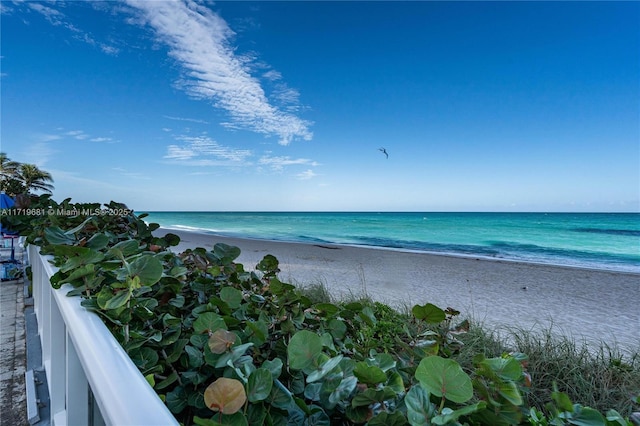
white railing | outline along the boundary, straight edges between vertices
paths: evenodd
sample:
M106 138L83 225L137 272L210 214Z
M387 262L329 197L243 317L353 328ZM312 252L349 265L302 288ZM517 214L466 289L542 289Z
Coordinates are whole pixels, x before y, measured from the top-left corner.
M51 425L76 425L153 426L178 425L176 420L98 316L82 307L80 297L67 297L66 293L74 287L66 284L57 290L51 287L50 278L58 269L49 263L50 257L40 256L38 246L29 245L29 255L33 276L32 280L35 312L37 317L39 335L42 347L42 359L46 373L50 398ZM89 407L98 405L96 411Z

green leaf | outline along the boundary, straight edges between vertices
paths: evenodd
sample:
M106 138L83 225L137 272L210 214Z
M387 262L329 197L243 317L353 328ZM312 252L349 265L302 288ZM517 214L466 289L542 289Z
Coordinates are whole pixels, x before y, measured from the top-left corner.
M281 359L277 358L274 359L265 361L262 365L262 368L264 368L270 371L272 375L273 379L277 379L280 375L282 371L283 363Z
M463 407L457 410L451 410L450 408L446 408L442 410L442 414L435 416L432 420L432 424L440 426L449 425L457 421L460 417L472 414L485 408L486 406L486 401L481 401L481 402L471 405Z
M343 358L343 355L339 355L332 358L322 363L319 368L315 371L308 375L307 382L310 383L317 381L321 379L338 366L340 362Z
M316 411L311 413L306 420L305 425L314 426L331 426L331 421L328 415L321 408Z
M65 233L62 229L56 226L45 228L44 232L44 236L47 241L51 244L56 245L72 245L76 240L73 234L70 235Z
M194 332L198 334L213 332L218 329L227 329L226 325L223 319L217 314L213 312L205 312L200 314L193 324Z
M365 361L361 361L356 364L353 374L357 377L359 381L370 385L374 385L385 382L387 379L386 375L383 370L376 366L368 365Z
M94 264L89 264L83 266L76 269L65 279L59 282L60 284L64 283L68 283L83 277L92 275L96 273Z
M140 280L140 283L145 286L151 286L160 280L163 272L163 267L160 261L151 255L147 255L136 258L133 262L129 264L128 269L129 274L133 277L137 276Z
M328 323L328 328L331 335L335 338L340 340L344 339L347 329L347 328L344 322L336 319L331 319Z
M94 250L102 250L107 246L109 242L109 238L106 234L102 233L96 233L87 241L86 247L90 248Z
M429 426L431 423L431 419L437 413L436 405L430 402L430 396L429 392L419 385L415 385L407 393L404 400L407 410L407 415L409 423L413 426Z
M242 293L238 290L232 287L223 287L220 291L219 298L226 302L230 308L235 309L239 307L242 301Z
M117 309L125 305L129 300L131 296L131 292L128 290L121 290L114 294L111 289L105 287L98 293L97 298L97 302L101 309L108 310Z
M555 390L552 394L552 398L555 403L557 407L560 411L569 412L573 411L574 407L568 395L564 393Z
M343 378L340 383L336 389L332 391L328 398L329 402L334 405L341 401L346 400L351 394L357 386L357 378L353 376Z
M219 426L222 424L218 422L211 419L207 419L198 417L199 416L194 416L193 419L194 424L200 426Z
M422 359L415 372L415 376L420 382L430 393L439 397L444 397L452 402L463 403L467 401L473 397L473 389L471 379L462 369L458 363L450 359L445 359L438 356L430 356Z
M265 343L269 334L268 325L263 321L262 320L255 322L251 321L247 321L247 326L244 331L247 336L249 341L253 342L256 346L260 346Z
M94 250L86 249L83 253L77 255L69 258L60 268L61 271L65 273L79 267L90 264L94 264L100 262L105 258L104 253Z
M623 416L615 410L611 409L606 414L607 426L627 426L627 423Z
M414 317L420 320L423 320L428 323L436 324L441 322L445 320L446 316L444 311L438 307L428 302L425 306L415 305L412 309L412 313Z
M504 358L498 357L494 358L484 359L481 364L486 366L492 370L497 376L504 380L518 381L522 375L522 368L521 363L514 358L510 357Z
M296 370L301 370L312 366L316 357L322 352L322 342L320 337L316 334L307 330L303 330L296 333L291 339L287 348L287 352L289 361L289 368Z
M396 362L392 356L386 353L380 353L375 355L373 359L374 365L377 365L382 371L386 372L396 366Z
M276 408L288 411L290 407L295 404L291 393L280 381L276 379L272 388L270 395L266 401L271 405Z
M405 387L404 382L401 375L395 371L391 371L393 372L387 373L389 378L386 384L389 387L399 394L405 392Z
M180 238L178 235L171 233L167 233L162 237L166 242L168 246L177 246L180 242Z
M262 260L256 265L256 269L265 273L266 274L270 273L279 272L279 263L276 257L269 254L264 256ZM274 294L278 294L275 291Z
M82 222L82 223L73 228L66 231L65 230L65 234L70 235L74 234L78 232L84 228L86 224L92 220L92 218L90 217L86 219Z
M363 308L361 312L358 315L366 324L372 327L376 326L377 320L373 311L369 306Z
M499 383L496 386L499 393L501 395L508 401L512 404L518 406L523 405L523 400L519 390L515 382L508 381L507 382Z
M319 303L312 306L321 313L319 315L332 317L340 311L339 307L333 304L329 303Z
M131 359L137 367L141 370L146 370L154 366L158 363L159 357L157 352L147 347L142 347L130 351L129 355Z
M362 310L364 307L362 303L358 302L352 302L345 305L344 304L344 309L349 311L358 312L362 311Z
M370 420L367 424L369 426L401 426L406 425L407 421L403 414L398 411L391 413L382 411Z
M186 392L182 386L179 386L174 389L166 394L165 402L167 406L172 413L177 414L184 410L188 406L187 396Z
M213 254L223 263L229 263L236 259L241 253L241 251L238 247L232 246L222 243L216 243L213 249Z
M273 383L273 378L271 372L265 368L257 368L249 377L247 385L248 400L253 403L254 402L265 400L270 395Z
M140 244L138 240L130 239L132 240L127 240L119 242L109 249L108 255L115 257L127 257L137 252L138 252Z
M203 355L201 351L190 345L186 345L184 349L188 356L189 368L193 369L197 369L204 363L203 359Z
M172 384L177 380L178 376L178 374L174 371L165 379L158 383L156 385L154 388L156 391L161 390L167 387Z
M372 388L367 389L360 393L355 396L350 404L355 408L361 406L368 406L374 403L382 402L388 400L396 398L396 394L391 388L386 387L380 390L376 390Z
M574 412L572 416L567 420L570 424L578 426L601 426L605 424L604 418L597 410L587 407L582 407L578 405L574 407Z

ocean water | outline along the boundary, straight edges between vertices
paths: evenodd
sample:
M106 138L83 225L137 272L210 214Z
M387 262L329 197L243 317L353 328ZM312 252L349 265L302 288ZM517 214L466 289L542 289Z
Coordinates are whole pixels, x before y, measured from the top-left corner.
M234 237L313 243L329 243L499 259L640 273L640 213L443 213L396 212L390 213L350 212L150 212L145 221L157 223L166 228L189 230Z

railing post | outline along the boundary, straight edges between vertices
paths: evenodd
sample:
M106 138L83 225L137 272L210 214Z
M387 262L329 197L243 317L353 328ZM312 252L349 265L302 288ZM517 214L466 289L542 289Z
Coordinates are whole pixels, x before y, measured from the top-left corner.
M69 335L67 333L66 337L67 361L66 370L67 374L66 381L66 400L67 420L69 425L75 425L88 424L89 418L89 385L75 348Z
M54 425L62 425L67 424L66 413L66 378L67 374L66 369L66 327L58 307L52 297L50 307L50 323L49 327L50 343L50 358L49 369L47 372L50 400L51 417Z

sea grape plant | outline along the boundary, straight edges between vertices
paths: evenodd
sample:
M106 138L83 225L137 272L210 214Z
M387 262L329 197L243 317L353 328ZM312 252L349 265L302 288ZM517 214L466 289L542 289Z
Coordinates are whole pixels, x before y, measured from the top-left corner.
M613 411L604 416L592 409L571 404L560 392L554 392L553 399L545 413L526 407L524 392L530 382L526 369L526 355L516 353L490 359L478 354L471 370L465 371L454 358L462 343L456 338L468 328L468 321L457 322L458 311L429 304L413 306L410 322L395 321L392 309L380 303L314 303L290 284L278 280L279 262L272 254L264 257L252 272L236 261L241 249L218 242L211 251L200 247L175 254L170 248L178 244L180 238L170 233L156 238L157 225L144 222L145 215L129 214L118 216L74 216L8 217L9 225L18 230L59 268L50 281L56 289L67 283L73 288L67 296L82 297L82 305L100 316L163 401L181 423L209 426L224 424L243 425L511 425L520 424L543 425L569 424L590 425L623 425L626 421ZM45 196L32 200L43 208L96 211L98 204L74 204L68 199L59 204ZM124 206L113 202L105 206L115 209Z

